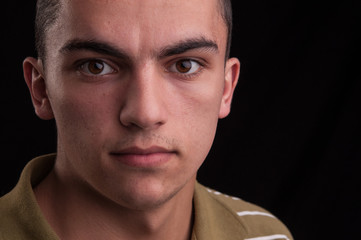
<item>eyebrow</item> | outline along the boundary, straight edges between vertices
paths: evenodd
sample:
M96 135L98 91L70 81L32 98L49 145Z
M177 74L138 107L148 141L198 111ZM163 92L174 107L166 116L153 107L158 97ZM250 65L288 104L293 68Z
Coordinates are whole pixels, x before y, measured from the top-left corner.
M111 44L104 42L93 40L74 39L67 42L60 50L61 53L67 53L75 51L89 51L111 56L128 61L131 61L131 57L127 54L125 50L116 47ZM209 51L213 52L218 53L218 46L215 42L204 37L194 38L183 40L174 44L161 48L161 50L153 54L159 58L163 58L184 53L191 50L201 49L205 51Z
M124 50L118 48L111 45L111 44L94 40L73 39L73 40L68 41L60 50L60 52L65 53L73 52L74 51L89 51L111 56L122 59L126 60L130 60L130 58L126 53Z
M181 54L191 50L196 50L200 49L213 52L218 53L218 45L214 41L204 38L206 37L201 37L199 38L195 38L184 40L169 46L164 47L160 52L159 56L160 58L165 57L169 57L169 56Z

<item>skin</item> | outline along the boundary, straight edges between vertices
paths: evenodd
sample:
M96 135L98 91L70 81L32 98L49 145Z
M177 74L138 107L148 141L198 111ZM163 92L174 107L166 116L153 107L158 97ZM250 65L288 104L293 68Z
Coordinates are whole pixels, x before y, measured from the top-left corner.
M197 171L208 154L214 138L218 119L229 115L232 97L238 78L240 63L236 58L228 59L225 64L226 27L219 13L217 0L170 1L162 0L143 1L139 0L89 0L65 1L60 15L55 25L48 32L46 41L47 53L45 61L28 57L24 62L24 75L29 88L37 115L43 119L56 119L58 134L58 151L54 169L34 190L39 205L49 223L61 239L189 239L192 228L192 200Z

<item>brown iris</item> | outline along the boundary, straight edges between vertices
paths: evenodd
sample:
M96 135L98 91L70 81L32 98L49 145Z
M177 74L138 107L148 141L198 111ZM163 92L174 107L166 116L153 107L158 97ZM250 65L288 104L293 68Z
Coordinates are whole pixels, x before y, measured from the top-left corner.
M104 69L104 63L100 62L102 61L93 60L91 61L89 61L88 65L88 69L90 73L95 74L100 74Z
M190 60L181 60L183 61L178 61L176 64L176 69L181 73L185 73L189 72L192 68L192 61Z

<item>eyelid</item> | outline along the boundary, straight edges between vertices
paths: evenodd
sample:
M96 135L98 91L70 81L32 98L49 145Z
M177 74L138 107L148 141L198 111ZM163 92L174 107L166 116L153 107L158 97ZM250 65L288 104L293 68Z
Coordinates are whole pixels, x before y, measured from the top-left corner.
M75 67L76 65L77 70L88 76L93 77L97 77L104 76L110 74L112 74L118 72L118 67L115 67L113 63L110 63L110 61L100 58L87 58L85 59L81 59L75 62ZM112 69L112 71L111 73L101 74L96 74L88 73L83 69L84 65L89 63L93 61L98 62L104 63L102 64L106 65Z
M203 71L207 64L202 60L190 57L180 57L175 59L174 59L167 64L165 68L165 71L169 73L171 73L177 75L181 78L189 79L197 75ZM199 69L192 73L183 73L175 71L170 71L170 68L180 61L191 61L196 63L199 65Z

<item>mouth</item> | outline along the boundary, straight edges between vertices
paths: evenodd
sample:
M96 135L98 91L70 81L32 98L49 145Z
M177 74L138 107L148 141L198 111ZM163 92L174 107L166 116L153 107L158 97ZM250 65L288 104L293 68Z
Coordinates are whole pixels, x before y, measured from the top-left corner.
M152 146L154 147L146 148L132 147L113 152L110 153L110 156L117 161L124 165L135 168L155 168L160 167L164 165L171 160L174 155L176 155L176 151L169 150L165 148L157 146Z

